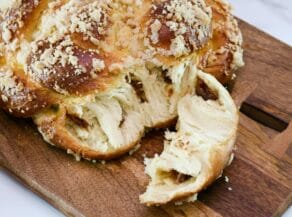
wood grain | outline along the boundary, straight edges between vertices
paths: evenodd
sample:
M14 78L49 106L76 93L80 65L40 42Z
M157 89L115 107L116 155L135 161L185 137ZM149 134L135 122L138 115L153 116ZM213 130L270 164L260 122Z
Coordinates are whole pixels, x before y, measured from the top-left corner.
M291 121L286 130L280 134L275 137L267 146L266 149L270 154L274 155L279 158L285 157L284 156L288 149L292 140L292 121Z
M258 87L254 94L246 101L249 103L279 118L287 123L289 123L292 118L292 78L291 80L292 72L292 50L290 46L286 45L257 29L242 21L239 21L240 28L242 29L244 41L244 58L246 66L240 70L237 84L244 81L251 82L257 81Z
M37 193L68 216L84 216L88 217L103 216L113 217L117 216L178 217L190 217L194 216L205 217L236 216L240 217L253 216L279 216L291 202L292 149L291 126L281 133L260 124L244 114L240 114L240 124L234 163L225 170L222 177L208 189L199 195L199 201L181 206L170 205L159 207L147 207L139 204L138 195L143 192L148 182L148 177L144 174L143 155L150 157L156 153L160 153L163 148L163 131L152 131L143 139L141 148L131 156L127 156L105 164L97 163L90 163L86 161L76 162L73 158L62 151L45 143L30 120L26 120L13 118L0 111L0 163L30 189ZM242 70L234 87L233 96L238 105L243 101L271 115L284 121L288 124L292 118L292 90L291 61L292 57L291 48L266 35L245 23L239 22L245 37L245 45L246 67ZM229 178L229 182L225 182L225 176ZM228 188L232 188L231 192Z

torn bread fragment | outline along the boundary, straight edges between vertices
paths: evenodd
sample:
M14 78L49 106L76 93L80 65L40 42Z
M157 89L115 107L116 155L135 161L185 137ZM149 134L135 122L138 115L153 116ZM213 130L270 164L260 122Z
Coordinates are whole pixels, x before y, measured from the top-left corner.
M238 111L231 97L225 88L212 76L198 70L196 76L196 81L202 80L211 91L217 95L217 99L205 99L196 93L186 95L178 102L178 121L175 132L166 132L165 137L164 149L161 155L157 156L152 159L146 159L146 173L150 176L151 180L145 193L140 196L141 202L150 205L158 205L167 203L176 200L181 200L196 194L200 191L204 189L216 179L227 164L235 142L238 120Z

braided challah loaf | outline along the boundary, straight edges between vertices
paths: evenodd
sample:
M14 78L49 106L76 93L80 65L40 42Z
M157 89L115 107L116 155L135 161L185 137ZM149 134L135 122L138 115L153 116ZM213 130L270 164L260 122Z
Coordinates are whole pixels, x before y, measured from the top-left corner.
M208 73L216 77L221 83L226 84L233 79L235 70L242 66L242 37L236 21L230 13L230 6L223 0L2 0L0 6L0 107L17 117L32 117L43 137L48 143L63 148L69 153L88 159L111 159L129 151L136 145L144 134L146 129L167 127L178 117L177 132L167 133L164 153L147 164L147 171L152 180L147 192L141 199L144 203L157 204L194 194L213 181L220 173L228 160L234 143L238 117L232 99L222 85ZM177 181L182 176L187 178Z

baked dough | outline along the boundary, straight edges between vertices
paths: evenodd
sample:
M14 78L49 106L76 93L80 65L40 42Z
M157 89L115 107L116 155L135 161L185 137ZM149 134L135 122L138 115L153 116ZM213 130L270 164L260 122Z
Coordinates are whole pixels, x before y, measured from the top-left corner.
M206 0L206 4L212 7L212 23L213 33L212 38L206 46L201 50L200 54L200 59L199 68L205 72L209 73L216 77L222 84L226 85L236 77L235 73L238 69L244 65L242 57L243 53L242 44L242 37L239 29L237 25L237 22L231 14L231 6L224 1L220 0Z
M238 111L232 99L226 89L213 77L201 71L196 71L195 83L199 86L201 81L212 93L213 99L206 99L204 95L200 95L200 91L185 96L178 102L178 115L179 117L175 132L166 132L165 139L164 150L160 156L156 156L152 159L145 159L146 165L146 173L151 177L151 181L145 193L140 196L141 202L150 205L157 205L164 204L170 201L183 199L188 197L192 197L205 188L222 174L222 170L227 164L232 151L236 136L238 121Z
M197 142L192 139L201 133L201 137L208 147L204 160L191 155L190 158L206 173L200 184L196 184L187 190L182 190L178 187L179 194L166 191L166 195L153 200L156 189L156 175L151 172L161 169L153 163L147 165L147 172L153 179L145 195L141 197L142 203L153 204L165 203L173 199L195 193L212 181L224 167L234 143L237 120L237 116L231 98L221 85L208 73L213 75L223 84L228 84L234 77L235 70L242 66L242 37L236 21L230 13L230 6L223 0L39 0L5 0L0 2L0 107L16 117L31 117L47 142L64 149L70 154L90 160L105 160L114 158L130 151L140 140L148 129L170 126L178 118L177 133L170 133L166 138L166 147L173 147L185 134L185 118L189 119L188 125L199 124L204 120L211 121L202 129L185 138L192 140L189 148L197 147ZM216 125L226 122L221 131L213 135L212 129L217 130ZM196 111L201 111L205 119L194 119ZM169 151L165 150L162 155L150 162L159 162ZM194 171L190 174L194 177L203 177ZM186 171L172 168L180 174ZM177 158L179 164L185 161L181 158ZM214 136L213 140L207 140L207 136ZM205 166L206 161L210 166ZM193 170L199 171L198 167Z

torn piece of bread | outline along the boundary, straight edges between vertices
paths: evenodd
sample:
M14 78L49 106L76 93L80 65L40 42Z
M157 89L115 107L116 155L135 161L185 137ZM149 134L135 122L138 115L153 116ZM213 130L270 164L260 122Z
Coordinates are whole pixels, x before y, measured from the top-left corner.
M196 194L200 191L204 189L210 184L220 175L227 164L233 148L236 136L238 121L238 111L231 97L225 88L213 77L201 71L196 71L196 85L200 85L200 81L204 83L212 95L202 95L198 89L192 94L188 94L179 101L178 106L178 122L176 128L176 132L166 132L165 139L164 150L160 156L156 156L152 159L146 159L146 173L150 176L151 180L146 192L140 196L141 202L150 205L155 205L164 204L170 201L183 199Z

